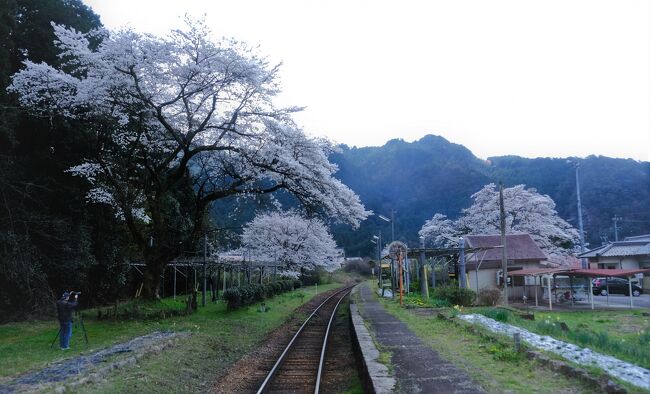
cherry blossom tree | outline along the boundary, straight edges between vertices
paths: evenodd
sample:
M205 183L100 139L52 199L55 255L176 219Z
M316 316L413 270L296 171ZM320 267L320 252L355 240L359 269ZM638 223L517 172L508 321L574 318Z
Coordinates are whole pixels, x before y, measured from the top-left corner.
M426 221L419 232L419 236L432 240L434 245L440 247L449 247L454 245L454 239L457 239L460 234L460 232L456 229L455 224L452 220L448 219L446 215L436 213L432 218Z
M185 29L173 31L163 38L127 30L114 31L96 30L86 34L53 24L63 65L58 69L43 63L25 62L25 68L14 75L9 90L17 94L22 105L39 114L61 113L71 122L90 126L92 131L85 136L97 149L98 154L69 169L71 174L85 178L92 186L86 198L91 202L108 204L114 208L117 217L124 222L146 263L144 294L151 298L158 297L158 279L167 263L181 252L183 247L199 237L204 228L207 209L213 201L230 197L266 194L285 188L312 211L325 214L356 227L368 214L355 193L332 176L338 169L326 159L334 147L325 140L310 138L292 122L291 114L301 108L275 108L272 100L279 91L278 66L272 66L252 48L233 40L211 41L209 30L202 21L188 21Z
M577 230L564 220L558 216L554 202L549 196L540 194L533 188L526 189L525 185L519 185L504 189L504 203L506 215L506 233L528 233L546 254L551 262L562 264L567 261L579 239ZM446 235L455 238L464 234L498 234L500 230L499 201L499 192L496 184L488 184L479 191L472 195L473 202L472 206L462 211L462 215L457 220L452 222L443 215L437 214L422 227L420 234L438 239Z
M340 250L333 238L322 221L316 218L307 219L292 210L287 212L274 212L258 214L252 221L245 226L242 236L242 243L246 249L250 250L253 258L263 261L276 261L285 265L282 274L297 277L303 269L314 269L320 267L330 271L339 267L340 259Z

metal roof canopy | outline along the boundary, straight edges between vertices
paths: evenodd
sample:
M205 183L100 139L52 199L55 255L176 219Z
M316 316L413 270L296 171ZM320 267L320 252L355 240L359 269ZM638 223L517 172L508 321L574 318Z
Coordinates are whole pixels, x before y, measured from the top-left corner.
M592 277L628 277L634 275L638 273L650 272L650 269L574 269L569 273L576 275L582 275Z
M650 269L592 269L570 268L551 268L549 269L528 269L509 271L506 276L533 276L565 274L568 276L607 277L625 277L629 278L638 273L650 272ZM592 282L588 280L589 288L589 297L592 311L594 308ZM633 308L633 297L632 293L631 280L628 280L630 308ZM549 310L552 310L552 300L550 296L551 290L551 285L549 280L548 284L549 298ZM536 307L538 304L536 291Z
M605 277L627 277L639 273L650 272L650 269L598 269L558 268L550 268L546 269L525 269L512 271L508 271L508 276L534 276L552 274L569 274L574 276Z

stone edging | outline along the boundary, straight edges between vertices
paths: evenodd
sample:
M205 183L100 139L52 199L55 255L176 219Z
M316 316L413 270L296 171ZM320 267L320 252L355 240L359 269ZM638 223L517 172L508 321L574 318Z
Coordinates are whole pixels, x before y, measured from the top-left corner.
M526 353L527 358L532 359L551 370L572 379L578 379L586 384L594 387L598 387L598 391L603 393L622 394L626 394L627 390L618 384L614 382L612 378L607 373L600 377L596 377L589 373L588 371L559 360L551 359L539 351L527 350ZM450 318L439 312L436 317L449 321L458 326L466 328L471 332L477 335L496 339L495 337L483 331L478 329L473 325L457 319Z
M359 357L362 368L362 377L366 390L370 392L379 394L388 393L392 393L396 384L396 379L391 375L386 366L378 361L380 354L368 330L365 325L356 305L350 302L350 316L352 323L352 334L354 341L355 349ZM353 293L358 293L358 285L353 289Z

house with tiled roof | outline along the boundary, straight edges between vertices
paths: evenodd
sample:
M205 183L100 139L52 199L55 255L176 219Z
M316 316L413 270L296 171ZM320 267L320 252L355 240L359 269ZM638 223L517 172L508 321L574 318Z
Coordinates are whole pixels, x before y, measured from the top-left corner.
M501 284L502 259L501 236L497 235L465 235L466 248L475 250L467 255L466 266L469 287L474 290L486 288L498 288ZM521 233L517 234L506 234L507 271L526 269L547 268L547 257L529 234ZM525 277L515 277L510 279L516 281L508 284L519 289L510 293L510 298L522 297L523 293L521 289L524 285Z
M637 269L650 268L650 234L640 236L628 237L621 241L610 243L588 251L579 255L579 257L588 259L590 268L601 269ZM643 278L642 274L638 274L638 279L644 290L650 290L650 278Z

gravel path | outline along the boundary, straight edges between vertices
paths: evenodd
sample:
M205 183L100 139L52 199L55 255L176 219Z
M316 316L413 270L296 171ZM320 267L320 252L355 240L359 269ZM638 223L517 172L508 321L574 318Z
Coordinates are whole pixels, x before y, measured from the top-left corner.
M89 355L83 355L58 362L39 371L29 372L18 377L4 384L0 385L0 394L19 392L34 391L46 384L62 382L70 378L83 376L84 373L90 372L96 366L106 361L109 356L125 353L131 353L141 351L177 336L182 333L166 332L156 332L133 339L127 342L118 344Z
M536 348L557 354L562 357L581 365L591 365L602 369L609 374L641 388L650 389L650 370L641 367L618 359L611 356L606 355L562 341L546 336L536 334L524 329L504 323L499 322L493 319L477 314L469 314L467 315L459 315L458 318L474 324L478 323L486 327L491 331L511 336L515 333L519 333L522 340Z

